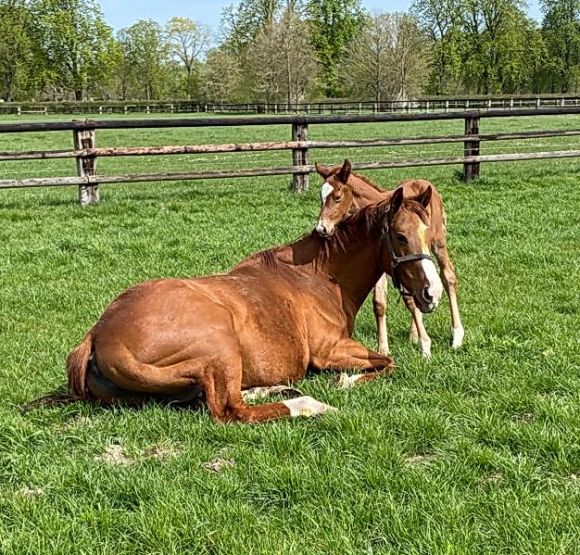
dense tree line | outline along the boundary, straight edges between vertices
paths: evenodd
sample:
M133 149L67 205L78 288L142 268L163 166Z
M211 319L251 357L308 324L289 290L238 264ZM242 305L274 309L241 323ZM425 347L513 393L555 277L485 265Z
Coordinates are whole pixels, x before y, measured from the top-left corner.
M289 102L336 97L371 100L402 99L422 95L577 92L580 86L580 0L540 0L543 18L540 25L527 16L523 0L414 0L409 13L366 13L359 0L242 0L224 10L221 32L216 36L205 26L187 18L173 17L164 27L152 20L141 20L117 33L107 24L96 0L0 0L0 100L160 99L185 98L203 101L234 102Z

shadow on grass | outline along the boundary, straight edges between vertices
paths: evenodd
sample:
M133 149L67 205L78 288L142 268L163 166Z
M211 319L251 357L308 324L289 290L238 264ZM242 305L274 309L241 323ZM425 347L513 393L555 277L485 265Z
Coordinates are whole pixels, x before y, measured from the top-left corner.
M129 402L120 400L107 404L94 400L86 400L69 394L65 386L62 386L50 392L18 407L23 414L38 408L57 408L77 403L85 403L104 411L114 410L120 408L132 410L141 410L151 405L175 409L199 410L205 406L205 399L202 391L195 391L187 395L177 399L174 397L158 395L144 395L138 399L133 399Z

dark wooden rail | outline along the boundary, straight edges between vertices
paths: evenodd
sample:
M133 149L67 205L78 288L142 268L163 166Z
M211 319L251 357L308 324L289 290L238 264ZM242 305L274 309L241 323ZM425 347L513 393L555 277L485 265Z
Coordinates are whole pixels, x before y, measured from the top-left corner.
M79 186L79 198L82 205L96 204L99 200L98 185L102 183L122 183L226 178L293 174L295 190L302 191L308 188L308 175L315 170L308 160L309 149L411 145L442 143L464 143L464 156L411 160L392 160L355 164L355 169L374 169L463 164L463 176L466 181L479 177L480 163L557 158L580 157L580 150L567 150L486 155L479 154L481 142L553 137L580 136L580 129L562 130L544 130L487 134L480 133L481 121L487 118L580 114L579 106L563 108L540 108L531 112L527 110L496 110L419 114L374 114L333 116L315 115L209 118L125 120L94 120L0 124L0 133L12 133L73 131L73 150L0 152L0 160L77 159L77 177L0 179L0 189L48 186ZM240 143L139 147L117 147L95 148L95 137L97 129L133 129L201 127L256 126L263 125L292 125L291 141L260 143ZM234 170L120 175L97 175L96 164L99 157L173 155L239 152L260 152L290 150L293 158L291 166ZM370 123L369 122L435 121L464 119L466 132L462 135L428 136L355 140L321 141L308 140L309 125Z
M328 114L332 115L351 113L400 113L440 111L467 111L475 109L502 109L509 110L525 108L534 109L545 107L567 107L580 105L580 96L572 94L565 95L523 95L483 97L429 97L403 100L365 101L353 101L337 99L314 102L291 102L267 103L259 102L231 104L216 102L203 102L178 99L166 101L73 101L51 102L0 102L0 114L22 115L37 114L100 114L175 113L173 114L196 113L227 114Z

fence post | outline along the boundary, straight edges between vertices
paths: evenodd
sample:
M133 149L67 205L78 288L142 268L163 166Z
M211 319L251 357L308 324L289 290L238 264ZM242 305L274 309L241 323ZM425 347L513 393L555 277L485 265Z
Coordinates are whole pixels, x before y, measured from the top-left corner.
M308 141L308 124L304 123L292 123L292 141ZM301 193L307 190L309 186L309 173L295 173L293 176L293 184L295 191ZM308 165L308 148L294 148L292 151L292 160L293 166L303 166Z
M95 129L75 129L73 132L74 146L75 150L91 149L95 148ZM97 184L84 184L79 186L79 202L83 206L98 204L100 196ZM77 174L81 177L88 177L96 174L96 156L83 156L81 155L76 157L77 169Z
M469 163L464 163L463 176L463 181L469 181L478 178L480 173L480 162L471 162ZM479 127L480 117L465 117L465 135L479 135ZM480 145L479 141L464 141L464 156L479 156L480 152Z

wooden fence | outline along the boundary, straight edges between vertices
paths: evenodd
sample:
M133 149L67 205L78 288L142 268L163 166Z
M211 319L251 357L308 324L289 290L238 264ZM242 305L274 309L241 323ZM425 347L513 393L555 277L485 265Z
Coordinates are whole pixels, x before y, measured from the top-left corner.
M580 114L580 107L563 108L541 108L531 113L527 110L508 112L501 110L420 114L383 114L324 116L283 116L174 119L114 120L0 124L0 134L38 132L72 131L74 148L70 150L24 151L0 152L0 161L17 160L77 159L77 176L16 179L0 179L0 189L49 186L78 186L80 203L86 205L99 202L98 184L233 178L292 174L296 191L304 191L308 186L308 175L316 170L309 163L309 151L313 149L413 145L429 145L437 143L463 143L464 156L407 160L389 160L355 164L354 169L376 169L462 164L464 180L471 180L479 176L481 163L557 158L580 157L580 150L570 150L480 155L481 142L554 137L580 136L580 129L524 131L484 134L480 132L481 120L487 118L546 116L568 114ZM263 152L268 151L292 151L292 166L235 170L119 175L97 175L96 170L97 159L102 157L250 152ZM95 148L95 136L98 129L136 129L259 126L264 125L291 125L291 140L283 142L136 147L117 147ZM465 130L463 135L401 137L360 140L317 141L308 139L309 125L342 124L385 123L385 136L390 122L429 121L440 121L445 120L465 120Z
M457 98L436 97L407 100L390 100L378 102L368 101L364 102L337 100L295 103L252 103L230 104L214 102L202 102L187 100L157 101L102 101L26 102L0 102L0 115L25 115L36 114L40 115L59 114L104 114L169 113L255 114L267 115L286 114L305 114L320 115L349 114L438 112L502 109L511 110L527 108L560 107L580 106L580 95L545 96L508 96Z

